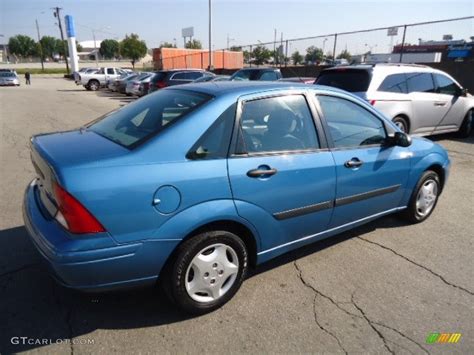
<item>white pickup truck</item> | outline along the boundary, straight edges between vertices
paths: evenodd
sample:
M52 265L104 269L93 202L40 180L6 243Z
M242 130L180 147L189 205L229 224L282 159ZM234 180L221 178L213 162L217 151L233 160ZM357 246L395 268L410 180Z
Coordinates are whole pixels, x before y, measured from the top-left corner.
M97 72L88 74L84 73L79 75L78 85L82 85L88 90L96 91L101 87L105 87L108 81L117 78L122 75L126 73L123 69L110 67L101 67Z

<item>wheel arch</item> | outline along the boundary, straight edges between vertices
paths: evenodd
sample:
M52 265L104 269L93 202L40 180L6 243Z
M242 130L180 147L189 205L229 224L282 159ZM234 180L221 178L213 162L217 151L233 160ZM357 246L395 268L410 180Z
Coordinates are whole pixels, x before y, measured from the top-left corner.
M407 125L407 130L409 134L410 132L411 126L411 122L409 117L408 114L404 113L405 112L402 112L395 114L392 119L392 122L395 118L400 117L402 118L406 121Z
M440 179L440 189L441 187L440 193L443 191L445 183L446 175L445 176L446 173L444 169L441 164L437 163L433 163L435 164L430 165L425 171L431 170L438 174L438 175Z

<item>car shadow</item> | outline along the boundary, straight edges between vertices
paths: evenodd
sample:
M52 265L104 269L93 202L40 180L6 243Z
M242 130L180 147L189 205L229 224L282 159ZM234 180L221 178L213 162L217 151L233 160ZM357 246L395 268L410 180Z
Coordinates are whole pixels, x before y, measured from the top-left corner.
M23 226L0 231L0 292L2 299L0 306L2 317L0 324L0 353L16 353L35 349L46 345L39 343L19 343L15 337L28 337L28 339L47 339L53 342L65 342L69 339L75 338L88 339L87 335L98 329L130 329L164 325L185 321L194 317L178 310L165 296L159 287L139 288L113 292L85 293L68 289L59 285L53 280L27 235L26 229ZM248 278L258 275L298 259L333 246L346 240L379 228L395 228L404 225L400 220L389 216L342 234L298 249L263 264L250 272Z
M433 141L436 142L444 140L448 140L461 143L468 144L474 144L474 129L469 136L470 137L464 138L460 138L455 135L457 134L450 133L446 134L442 134L429 137L428 138Z

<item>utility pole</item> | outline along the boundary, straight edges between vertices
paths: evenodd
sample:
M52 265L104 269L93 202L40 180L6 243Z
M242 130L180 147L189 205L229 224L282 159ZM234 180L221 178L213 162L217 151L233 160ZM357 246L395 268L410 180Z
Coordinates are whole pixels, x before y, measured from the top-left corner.
M40 57L42 69L42 71L44 71L43 50L42 45L40 41L40 34L38 21L36 18L35 23L36 21L36 25L38 40L38 44L40 48Z
M96 40L95 34L95 30L93 28L92 31L94 44L95 56L94 54L96 65L97 68L99 66L98 61L98 52Z
M274 43L273 54L273 64L275 67L277 62L276 47L277 33L277 29L274 29L274 41L273 45Z
M208 69L209 71L213 70L212 46L212 5L211 0L208 1L209 13L209 65Z
M57 18L58 22L59 30L60 30L60 34L63 45L65 56L66 68L68 76L70 72L69 70L69 66L67 58L67 47L64 41L64 36L62 27L62 23L61 19L60 12L62 9L63 8L55 7L51 9L55 10L54 11L53 13L56 18Z

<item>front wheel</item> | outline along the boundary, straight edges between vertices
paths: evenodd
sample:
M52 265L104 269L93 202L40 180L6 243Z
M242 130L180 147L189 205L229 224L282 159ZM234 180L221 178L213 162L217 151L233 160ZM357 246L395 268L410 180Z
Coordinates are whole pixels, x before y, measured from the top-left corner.
M464 119L458 132L458 136L461 138L468 138L470 135L472 131L474 122L473 121L473 110L471 109L466 115Z
M90 90L95 91L97 91L100 87L100 83L96 80L91 80L88 85Z
M244 243L239 237L232 233L224 231L213 231L200 234L184 242L179 248L174 258L162 273L162 286L172 301L185 311L196 314L202 314L217 309L230 300L239 289L247 271L248 265L248 254Z
M432 213L436 206L441 189L441 186L439 176L435 171L427 170L423 174L414 189L407 208L402 214L406 220L412 223L420 223L427 219Z
M409 128L407 120L403 117L402 116L398 116L392 119L393 123L404 133L409 133Z

